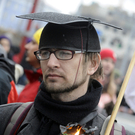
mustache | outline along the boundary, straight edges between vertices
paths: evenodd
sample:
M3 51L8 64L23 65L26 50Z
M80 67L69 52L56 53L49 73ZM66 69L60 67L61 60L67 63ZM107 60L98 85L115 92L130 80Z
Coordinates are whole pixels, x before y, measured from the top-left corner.
M61 72L56 69L49 69L46 71L45 78L46 78L50 75L52 74L57 75L63 78L65 78L65 75Z

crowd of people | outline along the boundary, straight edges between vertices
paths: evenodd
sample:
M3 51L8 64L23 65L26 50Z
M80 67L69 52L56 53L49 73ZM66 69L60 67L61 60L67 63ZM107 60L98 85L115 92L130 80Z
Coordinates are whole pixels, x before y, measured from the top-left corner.
M28 41L26 41L25 47L24 62L23 64L14 63L11 47L12 41L7 36L3 35L0 36L0 105L0 125L2 124L0 131L0 135L4 134L6 128L13 113L24 103L33 102L32 106L24 120L17 129L16 134L23 134L27 135L30 134L34 135L37 134L43 135L66 134L70 134L78 129L80 125L82 126L80 133L85 133L99 135L102 130L102 126L106 118L111 115L116 102L120 87L123 79L120 75L117 77L115 65L117 61L116 53L110 48L101 48L98 36L95 28L90 21L89 19L87 23L85 19L80 21L76 16L68 16L61 14L53 13L49 19L43 18L39 18L49 23L43 28L38 29ZM123 99L119 111L134 115L134 110L128 106L123 96ZM24 87L20 90L17 86L18 82L24 81L24 78L26 83L22 83ZM130 131L124 130L126 135L134 135ZM60 15L63 22L61 23L59 19L55 19ZM25 69L24 64L28 64L29 69ZM122 81L116 84L116 79L120 79ZM72 24L70 21L65 23L64 20L72 20ZM122 107L129 109L125 111ZM28 15L28 20L32 17ZM50 18L55 18L52 22ZM45 12L45 16L47 16Z

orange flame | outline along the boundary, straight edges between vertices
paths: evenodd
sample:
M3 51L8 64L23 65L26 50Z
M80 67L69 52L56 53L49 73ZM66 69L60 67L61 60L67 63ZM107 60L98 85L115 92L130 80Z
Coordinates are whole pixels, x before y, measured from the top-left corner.
M80 130L76 132L75 135L79 135L80 131Z
M81 126L78 130L77 128L77 133L76 131L75 135L79 135L80 133L80 131L82 127Z

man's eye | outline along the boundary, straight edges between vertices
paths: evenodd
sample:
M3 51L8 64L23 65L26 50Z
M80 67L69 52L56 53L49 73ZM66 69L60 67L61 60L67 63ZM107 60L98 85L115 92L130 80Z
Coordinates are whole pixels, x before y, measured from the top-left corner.
M40 55L44 56L48 55L48 52L46 51L44 51L40 53L42 54Z
M71 53L66 51L63 51L59 52L59 55L71 55Z

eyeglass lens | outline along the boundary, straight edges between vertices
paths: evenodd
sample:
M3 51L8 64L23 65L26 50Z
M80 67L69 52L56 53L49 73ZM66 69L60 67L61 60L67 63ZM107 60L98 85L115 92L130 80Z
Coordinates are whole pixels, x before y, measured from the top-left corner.
M39 58L42 59L49 59L49 58L52 52L53 53L54 53L56 58L59 59L64 60L71 59L73 56L73 52L69 50L58 50L54 51L44 50L40 50L39 56L40 54Z

